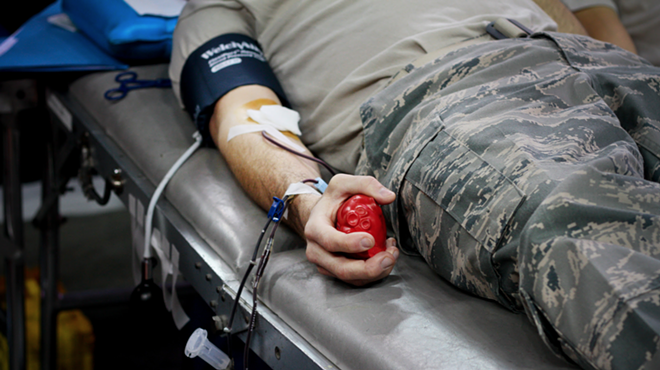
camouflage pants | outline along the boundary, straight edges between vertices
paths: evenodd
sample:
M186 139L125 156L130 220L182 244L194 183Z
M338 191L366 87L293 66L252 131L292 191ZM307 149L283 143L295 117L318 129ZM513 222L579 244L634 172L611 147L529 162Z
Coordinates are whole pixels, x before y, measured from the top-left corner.
M421 67L413 69L364 104L361 109L365 140L358 173L373 175L398 194L398 201L383 210L404 252L421 254L435 271L461 289L497 301L512 310L524 310L550 348L587 368L610 369L660 369L660 183L660 71L628 52L587 38L557 34L540 34L531 39L494 41L459 49Z

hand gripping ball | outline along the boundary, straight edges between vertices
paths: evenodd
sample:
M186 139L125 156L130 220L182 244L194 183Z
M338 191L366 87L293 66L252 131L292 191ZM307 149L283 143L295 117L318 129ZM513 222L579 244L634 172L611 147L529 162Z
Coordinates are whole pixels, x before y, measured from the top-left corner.
M386 249L386 231L385 220L381 209L372 197L358 194L351 197L342 204L337 213L337 219L336 226L337 230L347 233L360 232L366 232L370 234L374 237L375 241L374 247L366 251L349 255L350 257L362 259L367 259Z

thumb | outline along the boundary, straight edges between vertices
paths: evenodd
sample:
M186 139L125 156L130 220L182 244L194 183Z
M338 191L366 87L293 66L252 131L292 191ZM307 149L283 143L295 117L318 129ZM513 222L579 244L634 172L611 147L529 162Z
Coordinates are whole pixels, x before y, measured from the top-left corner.
M374 198L377 203L382 205L392 203L396 198L395 193L388 189L373 177L369 176L336 175L331 180L325 193L338 200L343 200L354 194L362 194Z

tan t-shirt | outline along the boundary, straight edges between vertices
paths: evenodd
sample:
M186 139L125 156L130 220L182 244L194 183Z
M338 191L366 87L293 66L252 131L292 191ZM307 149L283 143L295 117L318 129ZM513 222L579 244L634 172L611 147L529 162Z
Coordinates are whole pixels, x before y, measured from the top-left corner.
M387 84L388 79L405 65L429 52L484 34L486 25L499 17L515 19L535 31L556 29L555 23L530 0L461 0L457 1L439 0L334 0L191 0L184 9L174 34L174 43L170 71L175 92L178 96L180 74L186 59L193 51L207 41L219 35L229 33L241 33L256 39L263 48L264 53L281 84L293 108L301 113L301 140L318 156L342 171L352 173L357 163L362 140L359 105Z
M633 40L638 52L638 54L656 66L660 66L660 30L658 29L660 25L660 0L562 0L570 10L575 11L596 6L606 6L618 11L621 21Z

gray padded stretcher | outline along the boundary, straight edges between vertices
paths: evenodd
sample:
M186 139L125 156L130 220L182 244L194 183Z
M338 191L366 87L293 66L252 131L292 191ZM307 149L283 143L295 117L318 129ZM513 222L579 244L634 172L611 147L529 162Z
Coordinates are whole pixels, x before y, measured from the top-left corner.
M356 288L317 273L315 267L306 261L303 241L286 227L281 227L276 238L277 252L272 256L260 289L260 314L253 349L273 368L407 369L573 369L572 365L554 356L545 346L525 316L511 313L495 303L471 296L459 291L431 271L421 259L402 255L390 277L367 288ZM204 148L194 154L173 178L159 204L155 223L170 234L178 232L183 239L171 238L181 254L181 269L184 276L219 315L224 314L250 257L253 246L266 219L266 214L254 204L240 188L216 149ZM192 144L193 125L189 117L178 105L170 89L148 89L131 91L123 100L111 102L104 99L103 92L117 84L113 80L117 72L91 74L74 82L67 93L57 95L89 134L97 147L95 156L108 150L132 182L145 182L147 197L179 155ZM133 68L142 80L167 77L166 65ZM250 308L252 296L244 292L243 308ZM140 193L129 186L121 198L126 202L126 192Z

